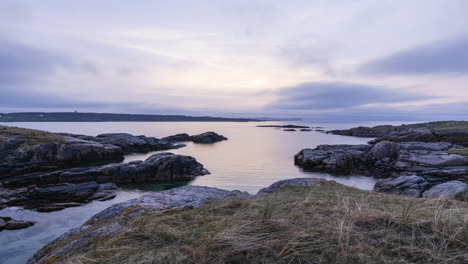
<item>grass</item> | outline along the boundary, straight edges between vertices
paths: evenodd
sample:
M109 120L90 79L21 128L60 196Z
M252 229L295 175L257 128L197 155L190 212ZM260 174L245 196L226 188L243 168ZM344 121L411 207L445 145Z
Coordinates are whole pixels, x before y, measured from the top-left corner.
M43 143L52 142L63 142L63 138L56 134L44 131L31 129L22 128L5 126L0 126L0 142L8 140L15 139L24 141L23 146L31 146Z
M466 263L468 256L468 203L453 201L443 201L411 198L364 191L327 181L319 187L284 186L272 194L253 198L210 202L199 208L144 212L111 220L126 226L123 230L93 242L87 252L70 252L59 260L68 263L265 263ZM110 222L99 222L84 232L88 232ZM45 248L43 253L50 252L55 248Z

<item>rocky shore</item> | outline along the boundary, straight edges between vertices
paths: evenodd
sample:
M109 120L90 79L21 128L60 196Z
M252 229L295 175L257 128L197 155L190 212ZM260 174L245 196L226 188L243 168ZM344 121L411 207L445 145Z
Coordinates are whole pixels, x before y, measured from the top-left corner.
M359 127L348 129L327 131L327 133L350 136L365 137L373 137L378 138L372 142L384 141L384 140L396 142L449 142L463 146L468 147L468 121L439 121L437 122L419 123L415 124L403 125L398 126L384 125L372 127Z
M382 178L391 177L377 182L374 188L375 191L406 195L415 197L442 198L468 200L468 153L465 148L466 140L462 135L468 134L467 122L434 122L421 124L397 126L380 126L372 128L359 127L346 130L337 130L328 132L335 134L368 137L378 137L365 145L321 145L313 149L304 149L295 155L294 160L295 164L306 169L325 171L338 174L359 174Z
M57 134L36 130L0 126L0 209L11 206L20 206L42 212L55 211L96 200L102 201L114 198L119 184L148 183L191 180L198 176L210 173L194 158L189 156L177 155L165 152L159 152L152 155L144 161L134 161L127 163L110 163L123 160L125 154L137 152L142 153L178 148L186 145L175 143L181 141L119 133L101 134L95 137L91 136L62 133ZM228 139L211 131L202 134L190 136L192 142L208 144ZM102 165L89 166L97 163Z
M144 257L147 262L181 263L292 263L296 259L295 254L284 254L284 246L294 241L295 250L306 262L326 260L330 263L371 263L376 260L383 263L391 263L405 261L416 263L438 262L449 257L455 263L463 263L466 258L466 239L461 233L454 233L453 250L445 251L432 247L428 240L432 243L442 238L437 230L424 228L439 223L432 223L434 210L440 215L457 214L444 223L444 232L453 233L464 222L457 222L458 212L462 213L467 207L466 203L452 202L449 209L440 206L440 202L435 200L421 201L405 197L388 195L355 189L322 179L308 178L298 178L277 182L253 195L238 191L228 191L210 187L186 186L155 193L114 205L98 213L81 226L71 230L36 252L27 263L67 263L78 256L94 262L126 263ZM425 208L421 211L411 211L411 217L400 217L403 205L413 203L418 208ZM346 244L341 243L344 232L350 241ZM419 253L416 262L413 254L416 249ZM309 250L313 244L314 250Z

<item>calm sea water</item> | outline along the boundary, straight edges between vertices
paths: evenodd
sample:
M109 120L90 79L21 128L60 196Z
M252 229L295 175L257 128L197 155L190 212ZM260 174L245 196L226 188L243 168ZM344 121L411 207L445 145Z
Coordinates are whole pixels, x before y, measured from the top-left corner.
M38 129L54 132L65 132L90 135L97 135L101 133L124 132L139 135L153 136L158 138L179 133L197 134L208 131L214 131L228 137L229 140L209 145L188 143L187 147L169 151L175 153L193 156L209 170L212 174L199 177L188 184L214 187L231 190L241 190L255 194L259 189L279 180L298 177L318 177L333 180L351 186L368 190L372 189L376 179L357 175L340 176L324 173L304 171L294 165L293 156L303 148L312 148L320 144L364 144L370 139L332 135L319 132L287 132L277 128L260 128L255 125L278 124L292 124L322 127L326 130L349 128L359 125L368 126L382 124L378 122L366 123L328 123L282 122L243 123L229 122L113 122L91 123L22 123L0 123L4 125ZM147 185L140 189L133 188L120 191L115 199L103 202L93 202L80 207L70 208L56 212L42 213L16 208L8 208L0 211L0 216L9 216L17 219L32 220L37 222L34 226L26 229L0 232L0 263L23 263L37 250L63 233L82 224L93 215L113 204L147 194L150 189L155 190L154 185ZM130 154L124 161L143 160L153 153L146 154Z

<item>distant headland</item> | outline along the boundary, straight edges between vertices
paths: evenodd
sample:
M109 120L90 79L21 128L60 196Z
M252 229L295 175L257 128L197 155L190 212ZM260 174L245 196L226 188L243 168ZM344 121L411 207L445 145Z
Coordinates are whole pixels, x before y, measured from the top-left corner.
M166 115L134 114L99 113L64 112L19 112L17 113L0 113L0 122L243 122L264 121L259 119L243 118L229 118L205 116Z

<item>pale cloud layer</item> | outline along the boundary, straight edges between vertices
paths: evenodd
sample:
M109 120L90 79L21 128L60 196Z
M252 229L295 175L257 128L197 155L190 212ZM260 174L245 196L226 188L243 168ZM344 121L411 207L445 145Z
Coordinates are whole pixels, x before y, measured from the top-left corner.
M458 119L466 118L461 110L468 100L468 25L466 21L468 2L463 0L375 1L371 0L289 1L244 0L228 1L189 0L159 1L88 0L74 1L48 0L2 0L0 6L0 112L23 111L93 111L168 114L203 114L233 116L291 116L326 119L394 119L411 117L425 119L437 116Z

